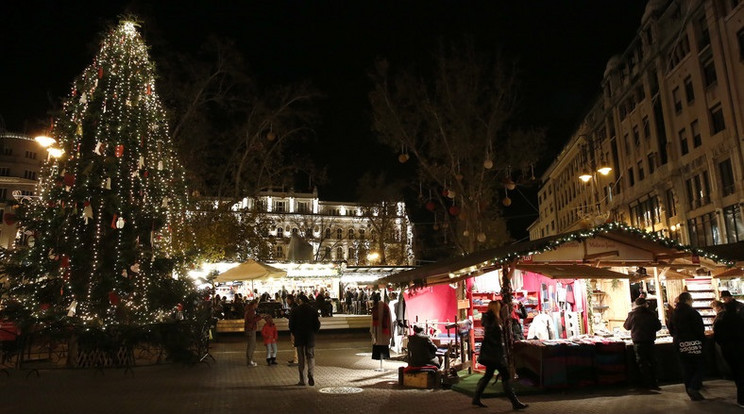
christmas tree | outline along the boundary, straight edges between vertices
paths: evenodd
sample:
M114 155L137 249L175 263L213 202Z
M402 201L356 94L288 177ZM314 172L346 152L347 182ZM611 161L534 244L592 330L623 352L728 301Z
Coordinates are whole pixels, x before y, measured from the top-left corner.
M51 315L58 318L73 318L87 325L104 326L115 324L145 324L156 320L181 300L178 296L184 292L185 282L174 282L184 265L185 249L188 245L186 225L186 190L184 170L178 161L170 138L166 115L155 89L155 68L134 22L124 21L106 34L93 61L74 82L52 131L60 158L50 158L42 172L38 202L19 210L25 234L33 236L33 243L18 249L6 271L11 278L11 295L27 314L36 319Z

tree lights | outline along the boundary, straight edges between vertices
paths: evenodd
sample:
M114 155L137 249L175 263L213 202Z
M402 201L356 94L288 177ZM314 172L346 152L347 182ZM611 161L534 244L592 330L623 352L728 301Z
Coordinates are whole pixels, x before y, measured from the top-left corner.
M73 83L70 94L63 104L62 113L54 123L51 139L43 142L56 145L39 185L40 200L26 211L22 221L26 231L33 232L35 243L15 253L10 275L13 280L12 294L30 314L37 317L46 312L78 317L86 323L102 326L123 323L147 323L156 320L159 311L168 307L163 298L153 299L151 292L156 285L180 272L188 237L185 224L186 190L184 170L177 159L170 138L165 112L155 91L155 70L134 22L124 21L105 35L95 59Z

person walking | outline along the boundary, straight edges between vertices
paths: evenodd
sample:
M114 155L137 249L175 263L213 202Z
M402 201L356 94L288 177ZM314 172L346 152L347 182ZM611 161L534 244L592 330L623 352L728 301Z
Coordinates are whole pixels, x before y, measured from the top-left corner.
M277 352L277 348L278 330L271 317L267 315L264 319L266 321L262 329L262 338L267 350L267 354L266 359L267 365L277 365L276 358Z
M656 332L661 329L661 323L656 313L649 309L649 305L646 299L640 297L635 300L633 309L628 315L623 325L625 329L630 331L635 357L640 374L640 382L642 387L654 390L660 390L655 375L655 364L654 345L656 338Z
M245 306L244 321L244 331L247 338L246 361L247 366L254 367L257 365L254 361L253 357L256 346L256 334L258 322L262 318L256 311L258 304L258 300L254 299Z
M297 306L297 303L295 299L296 297L293 292L292 294L288 294L286 298L286 304L287 308L286 317L288 319L290 318L291 314ZM294 336L290 331L290 342L292 346L293 352L293 358L288 361L288 366L294 366L298 364L298 359L297 348L295 345Z
M518 400L511 387L507 361L505 357L504 332L502 328L505 317L509 317L509 315L502 315L502 304L498 301L490 301L486 312L482 316L482 325L484 328L484 336L477 362L486 367L486 371L483 376L478 382L475 394L472 401L473 406L486 407L481 401L481 397L486 387L496 371L498 371L502 381L503 389L507 397L510 401L514 410L527 408L529 404L524 404Z
M299 304L291 313L289 321L289 329L294 337L294 343L297 349L298 359L299 381L296 385L305 385L305 368L307 365L307 384L311 386L315 385L314 376L314 357L315 337L320 328L320 322L317 310L310 305L305 295L300 295L297 299Z
M736 301L731 301L723 304L723 309L718 312L713 325L715 342L720 346L723 357L730 369L732 378L735 382L737 395L737 406L744 408L744 355L742 355L742 349L744 349L744 318L742 318L737 310Z
M669 329L682 364L683 377L686 391L692 401L700 401L706 399L700 392L704 371L703 344L705 337L704 325L700 313L692 307L693 300L690 292L683 292L678 296L678 301L669 323Z

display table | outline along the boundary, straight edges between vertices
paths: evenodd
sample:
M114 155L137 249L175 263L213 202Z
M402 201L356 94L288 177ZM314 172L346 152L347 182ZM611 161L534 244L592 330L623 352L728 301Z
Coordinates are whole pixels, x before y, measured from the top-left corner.
M519 341L513 344L513 358L515 370L520 380L529 382L536 387L551 389L639 382L639 373L635 359L632 342L616 338L585 337L580 339L543 341L535 340ZM657 380L663 383L674 383L682 381L681 368L671 337L657 339L655 346L656 372ZM713 338L708 335L704 348L704 355L706 363L706 376L715 376L720 374L716 361L716 351Z

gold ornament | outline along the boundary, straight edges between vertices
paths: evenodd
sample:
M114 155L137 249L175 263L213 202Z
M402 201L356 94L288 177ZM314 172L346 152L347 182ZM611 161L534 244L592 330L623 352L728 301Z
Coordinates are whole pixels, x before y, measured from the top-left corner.
M493 168L493 161L489 159L486 159L483 164L483 165L485 169L489 169Z
M486 237L485 233L482 232L477 235L477 240L482 243L486 241Z

